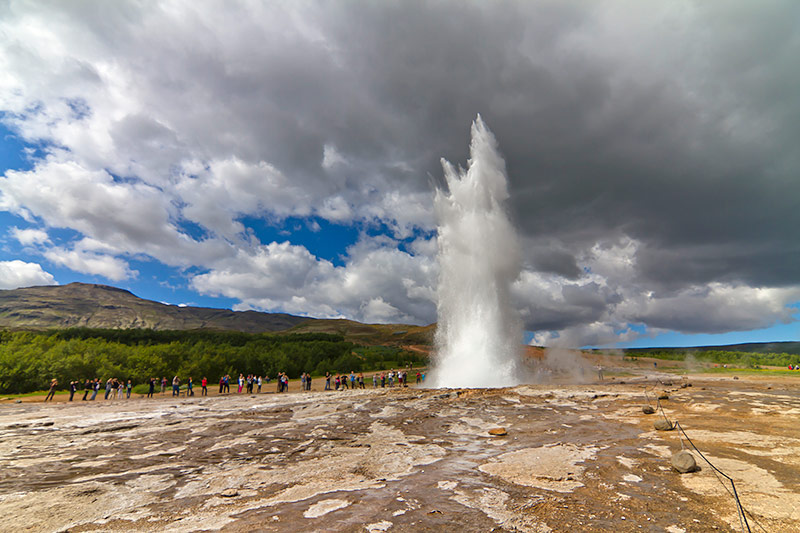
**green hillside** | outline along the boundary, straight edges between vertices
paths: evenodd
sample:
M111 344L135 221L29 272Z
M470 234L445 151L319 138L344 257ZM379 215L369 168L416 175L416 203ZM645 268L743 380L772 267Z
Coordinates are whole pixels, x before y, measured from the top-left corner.
M769 342L767 343L751 343L726 345L688 347L657 347L647 348L625 349L624 353L637 353L644 354L657 352L658 353L667 353L671 352L680 353L687 353L715 351L734 352L740 352L762 354L773 353L800 354L800 342Z
M139 298L126 290L103 285L72 283L67 285L22 288L13 290L0 290L0 329L24 329L47 330L79 327L113 329L187 330L202 329L240 331L254 333L271 332L285 330L312 319L285 314L250 311L239 312L225 309L174 306Z

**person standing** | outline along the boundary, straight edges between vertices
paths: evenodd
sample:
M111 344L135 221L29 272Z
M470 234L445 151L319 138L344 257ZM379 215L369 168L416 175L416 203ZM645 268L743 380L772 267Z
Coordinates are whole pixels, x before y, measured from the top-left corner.
M57 385L57 381L54 377L51 381L49 391L44 401L45 403L49 400L53 400L54 399L55 391Z
M356 389L356 377L355 373L351 370L349 377L350 377L350 381L351 389L354 390Z
M92 395L90 399L90 401L94 401L100 388L100 380L99 378L95 378L93 383L92 384Z
M71 402L77 389L77 381L74 380L70 382L70 389L69 387L70 392L69 401Z
M326 383L324 387L324 390L331 390L331 376L330 372L326 372L326 377L325 375Z
M86 379L83 386L84 390L84 394L82 400L82 401L86 401L89 391L92 387L93 383L91 379Z
M262 377L259 375L257 379L257 391L260 395L261 392L262 386Z
M173 397L179 397L180 395L180 380L177 375L175 375L172 382L173 392Z
M208 395L207 382L207 378L204 376L201 381L201 396L206 396Z
M373 388L377 388L378 384L378 377L377 373L373 373L373 379L372 377L373 384Z
M187 396L192 396L194 395L193 388L193 382L192 377L188 377L187 388Z
M364 377L362 372L359 372L357 379L358 383L360 389L364 389L365 387L364 381Z
M106 382L105 389L105 395L104 399L107 400L111 391L113 378L109 378Z
M147 398L153 398L154 396L155 385L156 381L155 378L151 377L149 381L149 387L148 391Z
M307 389L305 390L311 391L311 385L312 381L311 374L309 373L307 373L306 380L306 385Z

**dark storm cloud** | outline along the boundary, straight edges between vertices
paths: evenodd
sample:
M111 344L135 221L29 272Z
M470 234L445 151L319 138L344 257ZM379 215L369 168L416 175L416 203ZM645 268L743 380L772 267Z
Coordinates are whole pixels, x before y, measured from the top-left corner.
M467 161L469 124L480 113L498 140L509 174L512 217L522 233L527 270L538 274L520 285L528 327L555 330L602 323L622 327L629 320L688 332L746 328L751 316L708 315L700 286L723 283L749 296L748 288L790 288L800 285L800 106L797 89L800 84L800 3L794 1L652 2L539 0L534 2L334 2L241 5L231 1L222 9L206 4L62 3L40 13L77 58L58 62L58 70L35 71L38 59L24 49L12 69L32 101L90 96L102 94L112 125L102 124L115 146L102 148L122 162L118 168L88 142L81 153L97 155L97 167L123 175L134 174L151 185L181 196L182 215L223 235L237 232L236 214L263 215L246 196L260 190L265 209L279 216L317 214L339 220L373 217L431 229L430 205L402 205L431 196L431 182L441 178L441 157L460 165ZM193 166L210 174L200 194L192 183L170 188L177 168ZM787 293L775 292L763 320L786 320ZM393 304L409 316L432 318L431 311L410 312L400 296ZM113 79L118 67L125 89L104 87L100 81ZM668 304L699 310L683 316ZM238 205L216 205L218 196ZM8 50L23 50L24 38Z
M321 68L327 82L298 103L324 102L316 112L318 129L329 134L339 150L364 162L385 160L392 153L411 164L420 187L428 174L439 175L438 159L466 160L465 132L470 121L479 111L495 133L508 164L514 218L527 237L559 243L551 252L539 249L530 262L537 268L574 277L579 273L574 258L583 247L624 234L640 242L638 275L649 284L700 283L723 279L755 284L782 285L800 283L800 270L781 266L796 264L800 218L800 161L797 154L800 101L796 95L800 74L792 59L800 56L799 5L793 2L689 4L684 9L635 9L631 3L597 3L593 7L571 2L501 3L406 3L340 4L322 11L324 32L341 63L333 71ZM614 31L634 33L629 42L611 42ZM636 36L631 27L654 27L653 34ZM303 148L294 134L287 145ZM301 85L313 85L313 73Z
M377 120L388 127L381 138L415 166L415 175L438 174L439 156L457 162L466 160L465 126L479 111L495 133L506 160L511 186L513 216L530 244L527 263L536 270L575 279L581 275L580 259L593 245L626 236L638 242L632 279L641 290L667 295L715 281L748 286L784 287L800 284L798 228L800 224L800 159L796 147L800 138L800 100L796 95L800 74L792 58L800 57L800 5L792 2L695 4L652 9L625 3L538 2L458 5L443 3L377 5L331 16L329 28L372 109L382 110ZM541 304L527 324L531 327L559 329L598 318L600 308L562 303L557 312ZM704 331L703 313L691 313L691 324L677 312L662 314L651 325L688 331ZM746 328L744 319L725 324L725 317L715 316L707 331ZM347 147L361 144L339 140L336 145ZM603 302L612 314L617 301ZM647 323L646 312L631 318Z
M800 270L778 266L795 264L800 223L800 168L797 153L800 100L796 95L800 72L789 59L800 54L798 31L800 5L786 1L748 8L746 4L694 5L691 17L678 19L688 26L650 35L632 57L621 57L599 40L584 48L565 44L576 34L597 35L595 11L575 9L577 4L508 4L488 12L472 5L447 17L430 7L342 18L357 22L354 41L370 52L372 78L378 80L382 107L404 113L418 136L418 145L406 148L409 152L430 147L425 169L436 173L435 156L463 161L463 125L478 110L494 130L507 161L516 220L527 236L560 240L576 248L623 233L640 241L641 277L658 284L670 270L669 282L702 283L723 278L755 284L790 284L800 282ZM554 263L571 264L560 250L551 258L533 260L548 271ZM730 252L715 255L723 244Z

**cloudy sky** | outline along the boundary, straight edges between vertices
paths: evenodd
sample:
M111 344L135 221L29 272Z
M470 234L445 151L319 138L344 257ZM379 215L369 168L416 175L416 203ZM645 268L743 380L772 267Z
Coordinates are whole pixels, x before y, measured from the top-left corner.
M468 157L470 124L479 112L494 133L508 168L511 217L519 230L525 269L513 288L515 302L535 343L632 346L800 339L800 24L800 2L786 1L464 1L34 2L0 1L0 288L87 281L126 287L139 296L168 303L264 310L374 322L430 323L436 320L436 227L432 189L442 181L441 157L464 166Z

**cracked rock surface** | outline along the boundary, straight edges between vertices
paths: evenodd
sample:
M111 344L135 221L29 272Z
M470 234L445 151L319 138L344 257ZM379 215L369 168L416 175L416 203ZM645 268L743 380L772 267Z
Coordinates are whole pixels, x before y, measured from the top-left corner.
M503 389L445 391L415 388L224 396L86 403L9 404L0 408L0 531L345 531L434 532L688 531L739 530L735 503L707 464L698 458L699 472L681 475L672 469L669 458L682 448L680 431L654 432L652 418L642 414L643 390L657 386L656 380L642 376L616 383L564 386L527 385ZM678 421L706 457L733 478L749 517L769 531L800 531L800 445L796 413L800 412L800 396L796 382L777 383L745 378L693 377L694 388L675 386L662 404L666 417ZM508 434L494 438L488 430L502 426Z

